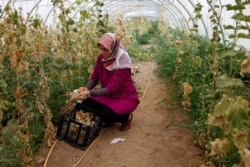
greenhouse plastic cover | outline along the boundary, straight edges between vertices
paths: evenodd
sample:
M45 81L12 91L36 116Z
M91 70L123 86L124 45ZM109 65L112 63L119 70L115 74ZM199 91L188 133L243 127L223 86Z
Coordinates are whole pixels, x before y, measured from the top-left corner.
M196 4L199 3L203 6L201 13L202 17L198 22L198 33L203 36L210 38L213 32L210 17L209 9L214 9L214 7L207 3L207 0L99 0L104 3L102 10L104 13L109 15L111 19L113 18L122 16L124 20L133 17L142 16L150 18L155 20L160 19L166 21L173 28L180 28L188 30L193 27L193 20L190 18L194 18L195 15L194 10ZM49 25L53 25L56 20L55 15L55 11L60 11L55 9L51 1L52 0L1 0L0 3L2 9L9 3L17 9L22 8L23 14L25 18L28 14L38 15L44 19L45 24ZM233 26L235 21L231 18L235 12L229 11L222 7L220 30L222 33L222 40L225 41L229 40L228 36L232 30L225 30L223 27L230 24ZM79 11L85 8L93 8L93 1L89 1L85 0L80 7L77 8L72 14L77 20L77 16L79 13ZM222 0L218 1L214 1L214 5L218 5L222 6L228 4L235 4L235 0ZM240 38L237 44L242 46L249 50L250 50L250 43L245 39ZM250 16L250 5L247 5L245 10L242 10L244 14ZM70 6L76 2L73 0L65 0L65 7ZM250 33L246 31L242 33Z

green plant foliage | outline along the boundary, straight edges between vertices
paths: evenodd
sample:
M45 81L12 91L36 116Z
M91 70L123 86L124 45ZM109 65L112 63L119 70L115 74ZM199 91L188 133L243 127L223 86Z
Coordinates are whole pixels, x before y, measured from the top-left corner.
M232 128L237 129L241 129L245 126L244 125L245 122L250 123L249 114L250 116L248 101L242 98L243 97L238 97L234 103L233 102L233 106L229 106L229 107L225 114L226 118L230 123L232 127Z
M65 94L85 84L89 76L89 68L93 63L98 52L96 43L99 33L95 33L102 29L98 26L97 17L92 10L82 11L80 20L77 23L70 15L72 8L70 7L66 9L62 6L63 1L52 1L61 11L59 15L59 23L55 25L56 29L48 29L40 18L31 17L25 22L18 10L13 9L9 6L5 7L5 14L0 23L0 35L2 40L0 48L1 52L0 57L0 117L1 121L0 152L0 156L1 166L32 166L33 155L42 142L47 143L50 148L54 138L52 121L56 127L59 119L61 110L65 105L67 98ZM86 20L92 19L91 22ZM76 4L80 5L80 1ZM47 133L51 130L51 134Z
M192 91L189 95L190 105L188 113L193 121L189 126L193 129L194 135L194 139L201 147L205 149L205 157L216 166L223 166L230 167L237 164L243 164L245 160L243 159L241 154L243 148L247 149L249 145L249 115L250 117L248 103L249 97L249 93L245 88L245 83L241 81L243 80L241 73L241 63L246 57L247 51L243 47L235 45L238 38L248 38L248 33L244 30L249 30L248 26L248 16L243 15L242 10L245 9L245 3L240 3L236 2L236 6L226 5L227 10L234 10L236 14L233 18L237 24L228 25L224 25L225 29L234 30L230 37L233 41L232 43L220 42L222 36L221 32L220 13L224 8L212 1L207 1L210 5L210 19L213 25L213 38L209 40L200 36L190 32L186 33L178 30L164 29L157 38L157 45L159 50L156 59L160 65L161 75L167 77L175 75L174 80L177 86L176 93L174 98L178 100L182 107L184 99L181 86L184 82L188 82L192 87ZM226 152L222 150L215 152L216 140L220 146L225 143ZM202 6L198 6L195 10L198 19ZM196 26L194 17L194 27Z
M235 45L239 37L249 39L248 29L249 15L244 15L242 11L249 2L236 1L236 5L226 4L227 9L235 12L233 18L236 24L224 25L225 29L234 30L229 36L234 41L228 44L222 40L221 27L221 11L225 8L214 1L208 0L211 25L213 30L213 39L208 39L196 34L198 27L198 22L201 17L202 5L197 4L194 11L193 26L190 33L177 29L172 29L162 21L153 22L144 18L134 18L124 23L109 23L109 16L104 14L100 9L104 4L97 0L93 1L95 5L90 9L83 9L79 11L79 19L75 20L71 15L73 9L87 1L76 0L73 6L65 8L62 0L53 0L52 2L60 11L58 17L59 23L55 25L56 29L49 29L43 25L43 21L39 18L30 16L26 23L17 9L13 9L8 5L0 10L2 22L0 24L0 36L2 40L0 47L1 52L0 56L0 118L2 123L0 141L0 156L1 166L27 166L32 165L32 156L41 143L53 140L51 136L45 141L46 131L52 121L56 127L60 116L60 112L67 100L65 94L85 84L89 77L90 67L94 64L95 58L99 51L96 44L100 35L108 31L118 31L120 25L121 29L118 33L123 39L133 60L146 61L156 60L159 64L160 76L173 79L176 86L173 99L183 107L192 120L189 125L194 133L194 139L205 151L205 157L217 166L231 167L236 164L243 163L242 154L247 144L249 147L250 133L249 110L248 101L250 97L241 80L240 69L242 60L246 57L246 50L242 47ZM192 91L184 97L182 86L184 82L192 86ZM216 145L222 145L224 149L216 150Z
M235 13L232 17L232 19L234 19L236 24L232 25L224 25L225 29L233 29L234 31L234 33L229 35L229 38L233 39L236 41L240 38L250 39L249 30L249 25L248 27L250 20L250 16L243 13L243 10L246 9L246 5L250 4L249 3L248 1L243 2L239 1L238 3L236 0L236 5L233 5L229 4L225 5L228 11L234 11ZM246 31L246 33L240 32L242 31Z
M159 30L158 29L158 24L157 22L153 22L152 20L150 27L148 27L147 31L143 33L142 33L138 30L139 29L135 30L135 33L136 39L138 43L143 45L151 43L150 40L152 40L154 38L155 34L157 34Z

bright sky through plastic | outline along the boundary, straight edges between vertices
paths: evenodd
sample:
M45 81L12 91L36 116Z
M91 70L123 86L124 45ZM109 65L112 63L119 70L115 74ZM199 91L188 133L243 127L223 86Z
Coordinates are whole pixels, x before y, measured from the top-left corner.
M104 4L103 11L109 13L111 17L118 17L121 13L125 19L129 19L130 17L141 16L145 16L149 17L154 18L164 17L166 21L168 21L171 27L176 28L185 25L187 30L192 27L192 22L190 18L195 17L194 8L196 3L200 3L203 7L201 12L202 16L202 19L198 21L199 27L199 34L203 36L211 37L213 32L211 23L209 18L212 14L207 11L211 8L206 1L200 0L170 0L166 1L154 0L149 1L137 0L103 0ZM38 14L45 21L47 25L53 25L57 21L56 14L60 11L56 9L53 11L51 0L12 0L11 5L17 9L22 7L24 19L27 15L33 9L32 15ZM223 8L222 14L221 25L220 29L225 25L233 25L236 23L231 18L234 13ZM249 50L250 50L250 44L249 39L239 39L238 44L243 46ZM221 0L222 5L229 4L234 4L236 0ZM224 33L224 40L228 40L228 35L233 32L229 30L222 30ZM82 5L81 9L92 6L93 2L89 0L86 4ZM0 4L3 9L10 0L0 0ZM72 5L74 2L74 0L65 0L65 7ZM247 15L250 16L250 5L248 5L246 10L242 11ZM242 33L248 33L247 31Z

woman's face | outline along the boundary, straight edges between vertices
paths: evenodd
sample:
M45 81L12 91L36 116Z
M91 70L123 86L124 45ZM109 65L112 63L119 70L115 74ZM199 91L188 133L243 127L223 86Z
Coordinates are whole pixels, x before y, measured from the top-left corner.
M107 58L111 56L111 51L105 48L103 45L99 44L99 47L100 51L104 58Z

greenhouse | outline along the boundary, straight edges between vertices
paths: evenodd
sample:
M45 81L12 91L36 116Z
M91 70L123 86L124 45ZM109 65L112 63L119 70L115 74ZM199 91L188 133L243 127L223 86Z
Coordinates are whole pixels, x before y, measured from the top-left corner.
M115 167L119 166L128 167L150 167L154 166L161 167L195 166L206 167L250 167L250 17L250 0L80 0L0 0L0 77L0 167L49 167L66 166Z

